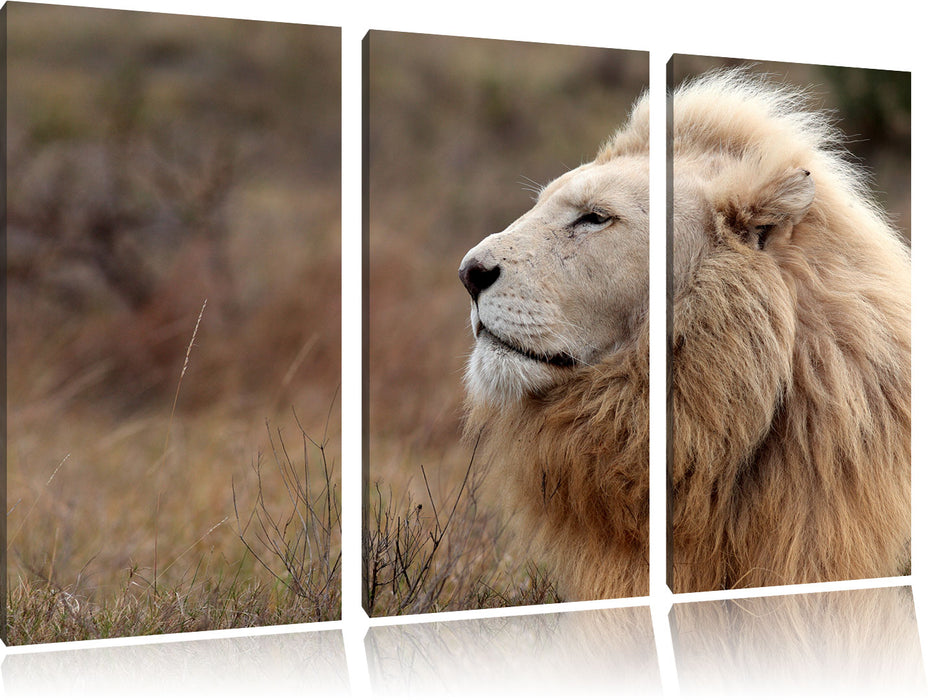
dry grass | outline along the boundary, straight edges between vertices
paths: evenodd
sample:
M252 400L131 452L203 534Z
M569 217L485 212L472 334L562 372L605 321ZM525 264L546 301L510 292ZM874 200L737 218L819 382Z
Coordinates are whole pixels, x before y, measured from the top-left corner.
M339 615L340 403L335 395L340 373L340 43L338 32L311 27L16 4L8 7L9 47L8 343L8 412L9 642L18 643L332 619Z
M475 457L473 453L456 492L445 494L437 504L425 468L421 468L425 501L414 502L411 490L402 502L395 499L392 490L385 495L379 485L375 485L376 499L371 505L371 525L365 537L364 552L365 567L364 608L370 615L393 615L559 602L554 588L545 574L529 562L520 577L511 567L503 549L504 530L499 520L480 500L481 480L473 471Z
M305 619L336 619L340 597L340 495L334 472L334 466L329 467L324 440L317 442L299 426L303 439L303 460L298 466L290 456L282 431L270 432L271 453L281 484L285 489L292 506L286 514L271 511L265 496L260 460L256 464L256 496L248 515L243 521L237 508L236 493L233 489L235 514L241 541L253 558L298 602L302 602L311 609L303 614ZM319 459L324 482L321 492L314 493L311 485L321 479L313 471L312 460Z
M230 444L235 425L229 415L211 416L201 412L194 416L147 417L126 423L91 446L75 437L75 450L64 456L44 482L27 489L28 476L14 468L10 493L32 492L15 500L8 515L11 576L8 605L8 643L19 644L301 622L338 618L340 611L340 494L335 460L326 453L327 436L315 441L294 417L295 429L267 429L269 458L262 452L225 472L219 463L241 452ZM301 447L301 462L290 457L298 440ZM82 425L100 429L96 415ZM93 471L101 480L90 483L86 472ZM191 470L208 467L208 474L193 474ZM157 455L148 467L139 461ZM31 457L42 451L32 444Z

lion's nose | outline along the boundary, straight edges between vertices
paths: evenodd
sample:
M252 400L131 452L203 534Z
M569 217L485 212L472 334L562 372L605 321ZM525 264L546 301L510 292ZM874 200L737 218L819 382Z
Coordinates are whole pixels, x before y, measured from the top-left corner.
M471 296L472 300L477 301L479 294L483 291L491 286L498 278L500 273L500 267L496 264L489 266L481 262L478 258L473 257L464 261L459 270L459 278Z

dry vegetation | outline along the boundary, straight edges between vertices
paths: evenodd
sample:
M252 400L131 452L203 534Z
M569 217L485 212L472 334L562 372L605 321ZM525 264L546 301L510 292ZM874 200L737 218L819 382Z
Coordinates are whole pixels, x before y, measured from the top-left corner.
M8 520L8 641L13 644L331 619L339 615L340 311L340 41L336 29L13 4L7 7L9 35L7 504Z
M377 32L370 35L369 232L369 386L367 454L370 511L365 546L364 606L371 614L384 615L549 602L557 600L547 574L515 547L510 525L494 505L498 487L486 478L486 465L472 462L473 437L461 440L462 371L473 340L468 325L468 298L456 275L463 254L486 235L501 230L530 206L537 187L594 156L602 142L620 125L647 81L647 58L643 53Z

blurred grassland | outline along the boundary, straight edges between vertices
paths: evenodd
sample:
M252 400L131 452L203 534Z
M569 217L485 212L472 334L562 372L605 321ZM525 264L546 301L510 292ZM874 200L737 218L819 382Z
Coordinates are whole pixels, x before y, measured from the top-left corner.
M462 373L472 346L468 298L456 275L462 256L487 235L502 230L532 206L537 187L592 158L623 121L647 84L648 56L639 52L383 32L369 33L368 234L369 277L368 430L365 447L369 465L370 540L365 549L365 608L379 615L549 602L556 599L547 575L514 544L510 523L496 507L497 484L484 483L485 464L471 464L471 439L461 441Z
M337 29L11 3L8 11L7 426L8 595L9 641L19 643L332 619L339 615L338 542L340 429L340 41ZM327 564L297 544L317 519ZM315 596L296 581L315 567ZM261 516L274 534L265 544Z

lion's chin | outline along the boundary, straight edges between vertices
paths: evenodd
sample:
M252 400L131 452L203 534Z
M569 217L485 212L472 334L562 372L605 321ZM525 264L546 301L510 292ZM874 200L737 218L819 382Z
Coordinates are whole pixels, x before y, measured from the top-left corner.
M540 352L520 347L499 336L486 327L479 320L475 329L475 336L479 339L483 338L493 346L524 357L529 360L561 368L573 367L577 362L573 356L565 352L552 353L546 352Z
M532 354L518 350L500 340L485 330L479 333L470 360L466 376L467 389L472 400L480 403L508 405L521 401L525 397L540 394L560 382L564 371L575 364L570 360L553 363Z

